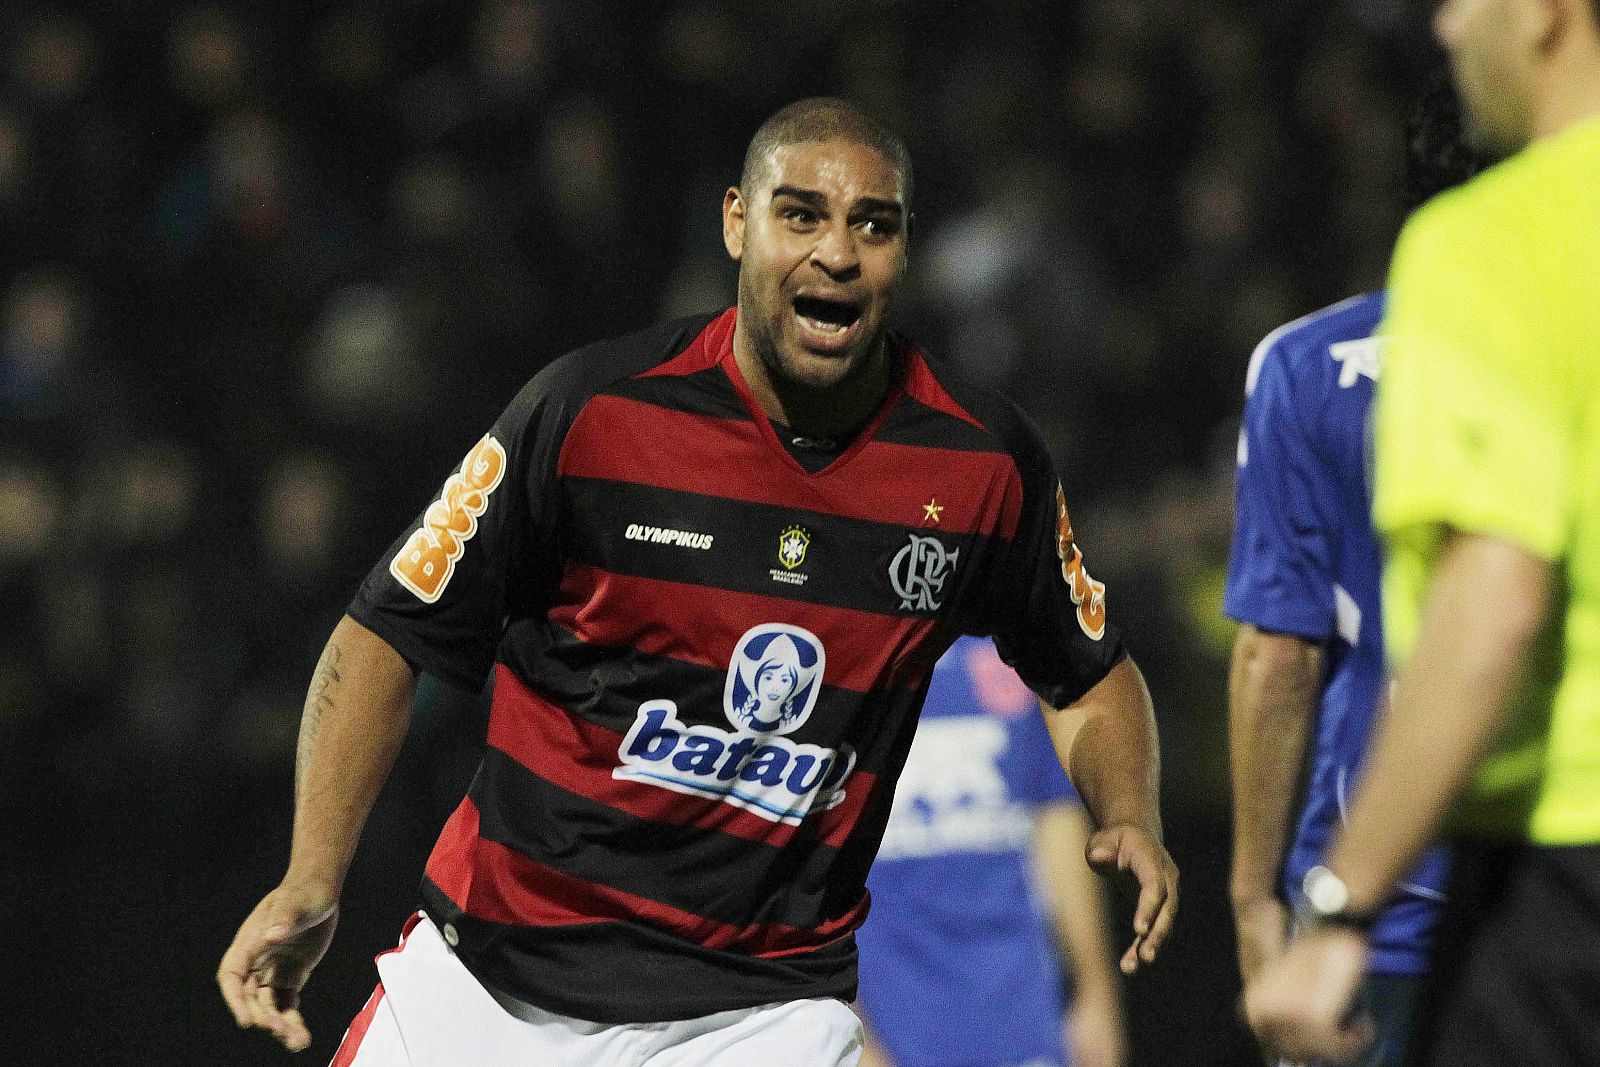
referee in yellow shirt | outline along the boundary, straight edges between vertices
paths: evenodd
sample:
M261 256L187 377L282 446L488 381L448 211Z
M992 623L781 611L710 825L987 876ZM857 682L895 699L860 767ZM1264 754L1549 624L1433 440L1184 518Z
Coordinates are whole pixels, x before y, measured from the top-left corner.
M1434 1065L1600 1065L1600 0L1444 0L1434 25L1451 58L1459 90L1485 143L1516 154L1467 185L1428 204L1405 227L1392 266L1386 363L1378 386L1375 519L1390 545L1384 585L1386 635L1399 675L1363 784L1325 863L1307 874L1296 910L1307 931L1246 989L1246 1012L1269 1050L1292 1059L1348 1060L1369 1040L1370 1026L1351 1010L1366 953L1365 928L1422 847L1440 828L1458 844L1458 865L1411 1063Z

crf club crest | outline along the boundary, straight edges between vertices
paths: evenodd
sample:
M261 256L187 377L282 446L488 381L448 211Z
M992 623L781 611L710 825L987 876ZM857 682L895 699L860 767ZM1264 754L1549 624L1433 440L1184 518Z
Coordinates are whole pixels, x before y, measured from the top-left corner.
M1091 577L1084 567L1082 553L1076 545L1063 490L1058 482L1057 499L1057 527L1056 550L1060 560L1063 580L1067 583L1080 627L1087 636L1098 641L1104 636L1106 622L1105 585Z
M894 557L889 568L889 575L894 589L901 599L901 610L935 611L942 607L945 583L958 562L959 550L949 551L937 537L911 534L908 542Z

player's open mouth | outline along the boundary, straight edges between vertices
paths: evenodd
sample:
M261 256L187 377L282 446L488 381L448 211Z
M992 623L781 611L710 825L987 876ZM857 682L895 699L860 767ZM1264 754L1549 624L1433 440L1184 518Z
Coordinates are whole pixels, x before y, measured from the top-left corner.
M831 352L844 348L852 339L861 316L861 309L850 301L814 296L797 296L793 302L796 319L800 327L802 345L809 350Z

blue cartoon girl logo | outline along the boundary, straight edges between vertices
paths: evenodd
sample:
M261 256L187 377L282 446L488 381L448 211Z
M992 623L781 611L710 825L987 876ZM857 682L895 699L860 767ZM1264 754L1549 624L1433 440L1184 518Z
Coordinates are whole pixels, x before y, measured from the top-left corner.
M726 715L736 728L763 733L788 734L801 726L814 708L825 666L825 653L821 641L807 630L787 624L762 624L747 631L738 641L728 672L724 697Z

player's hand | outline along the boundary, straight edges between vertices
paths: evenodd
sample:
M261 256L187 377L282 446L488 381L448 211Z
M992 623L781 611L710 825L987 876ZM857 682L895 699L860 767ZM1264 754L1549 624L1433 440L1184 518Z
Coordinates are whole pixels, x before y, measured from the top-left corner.
M1152 963L1171 930L1178 910L1178 870L1163 845L1148 830L1125 822L1104 827L1090 836L1085 856L1090 865L1103 873L1131 873L1140 888L1133 918L1134 939L1119 962L1124 974L1133 974L1142 963Z
M1247 1021L1267 1054L1294 1061L1307 1060L1345 1062L1355 1058L1372 1043L1375 1031L1369 1019L1354 1014L1357 991L1366 965L1367 949L1365 938L1351 929L1329 927L1299 933L1282 955L1268 964L1245 988L1244 1005Z
M1243 982L1248 985L1265 966L1283 954L1287 943L1288 911L1282 902L1274 897L1264 897L1234 904L1234 917L1240 974Z
M1094 996L1079 992L1074 997L1066 1017L1066 1046L1069 1052L1068 1061L1078 1067L1124 1067L1127 1055L1127 1044L1121 1012L1115 998L1103 995Z
M262 900L243 923L222 960L216 977L226 1003L240 1028L259 1027L272 1033L290 1052L301 1051L310 1044L310 1035L299 1010L299 994L312 970L328 950L337 920L337 901L326 894L281 885Z

